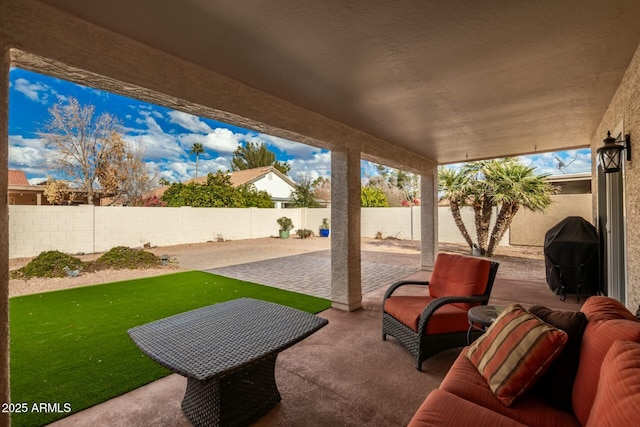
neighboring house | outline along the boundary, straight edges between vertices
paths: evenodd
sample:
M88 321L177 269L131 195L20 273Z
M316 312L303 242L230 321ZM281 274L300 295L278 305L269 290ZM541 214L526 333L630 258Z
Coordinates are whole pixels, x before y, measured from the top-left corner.
M291 202L291 193L296 189L296 184L285 175L272 166L267 166L263 167L230 172L228 172L232 186L236 187L247 184L252 185L259 191L266 191L271 197L275 208L280 208L287 207ZM160 199L169 186L163 186L146 193L145 197L157 196ZM207 180L207 176L203 176L185 181L184 184L194 183L205 184Z
M44 195L45 188L44 183L36 185L31 185L28 180L24 172L19 170L8 170L8 205L51 205ZM71 189L67 197L66 204L72 205L87 204L86 197L83 192L76 189ZM94 201L94 205L100 205L100 198L95 196Z
M245 184L253 184L258 191L266 191L271 197L275 208L280 208L287 207L291 202L291 194L296 188L296 184L288 177L272 166L237 171L229 173L231 182L235 187Z
M558 194L592 194L592 175L589 171L585 173L557 175L547 177L547 179L552 185L558 189Z

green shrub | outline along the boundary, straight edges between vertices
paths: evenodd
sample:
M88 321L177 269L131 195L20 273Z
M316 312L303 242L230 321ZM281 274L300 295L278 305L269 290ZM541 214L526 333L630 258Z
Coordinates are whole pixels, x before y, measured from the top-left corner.
M95 261L95 267L97 270L104 269L123 269L152 268L160 265L160 259L152 253L139 249L135 249L122 246L118 246L113 248L104 254Z
M280 230L284 231L288 231L294 228L294 226L291 219L283 216L277 219L277 222L280 227Z
M305 239L312 236L313 235L313 231L308 229L298 229L296 232L296 233L301 239Z
M12 271L10 275L11 279L18 279L22 278L27 279L33 277L66 277L67 273L63 270L65 266L72 270L76 270L80 268L86 269L88 265L77 258L56 250L42 252L36 257L31 260L27 265L19 269Z

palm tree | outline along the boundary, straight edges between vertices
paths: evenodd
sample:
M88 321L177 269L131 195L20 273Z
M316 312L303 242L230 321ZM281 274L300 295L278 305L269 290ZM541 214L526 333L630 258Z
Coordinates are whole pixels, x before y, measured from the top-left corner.
M194 143L190 151L190 154L195 154L196 156L196 171L195 175L197 179L198 176L198 165L199 155L205 153L202 143Z
M495 247L500 241L509 227L515 215L521 207L533 211L545 211L552 203L551 196L557 190L545 180L547 175L535 175L535 168L523 165L516 162L490 162L484 171L486 181L491 183L494 204L501 206L491 233L486 255L491 257Z
M460 208L466 203L469 180L461 171L445 167L441 167L438 172L438 178L439 190L441 193L440 200L448 200L453 218L456 225L470 248L473 246L473 242L462 219Z
M518 160L511 158L466 163L459 171L441 167L438 174L439 189L442 193L441 199L449 200L453 217L467 244L472 247L473 243L461 218L460 207L466 204L473 207L478 247L481 254L491 257L496 246L502 238L520 207L534 211L544 211L551 205L551 196L556 191L545 179L547 175L536 175L534 168L520 164ZM500 206L493 229L489 232L491 219L494 206Z

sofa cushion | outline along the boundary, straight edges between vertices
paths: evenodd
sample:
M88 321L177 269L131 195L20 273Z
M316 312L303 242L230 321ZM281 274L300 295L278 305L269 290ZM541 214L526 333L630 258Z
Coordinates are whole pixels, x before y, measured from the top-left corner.
M437 389L432 391L414 415L407 427L431 427L435 426L452 427L466 427L470 425L484 427L494 427L525 426L514 420L465 400L448 392Z
M461 296L482 295L485 291L489 276L491 262L484 259L445 253L439 253L437 257L435 265L429 281L429 292L432 297L451 296ZM453 303L459 307L467 310L479 303Z
M571 413L559 410L551 406L538 396L532 393L527 393L521 397L509 407L502 404L495 396L484 379L465 355L466 348L454 362L441 384L440 389L449 392L467 400L525 424L534 427L563 427L580 426L577 420Z
M578 365L582 338L587 324L587 318L584 313L573 311L555 311L542 306L532 306L528 311L542 320L567 333L568 339L566 346L562 352L535 384L532 391L556 407L568 411L572 410L571 394Z
M529 313L518 304L514 304L504 310L482 336L472 344L466 354L469 359L483 376L498 399L507 406L533 386L536 381L560 354L568 339L566 333L546 323Z
M623 304L616 300L608 297L600 296L592 296L587 299L579 311L583 312L586 315L589 321L606 320L618 319L637 320L636 318Z
M386 300L384 310L399 321L417 332L418 324L421 315L424 309L434 298L429 297L407 296L392 296ZM427 324L426 334L435 334L467 331L468 327L468 316L466 310L451 304L446 304L435 311L432 315Z
M640 422L640 363L640 344L628 341L615 341L606 355L603 362L594 403L586 427L608 427L637 426Z
M610 320L589 321L582 340L580 360L573 388L572 400L574 413L582 425L586 424L596 395L601 367L606 354L616 340L622 340L640 342L640 322L636 320L614 319Z

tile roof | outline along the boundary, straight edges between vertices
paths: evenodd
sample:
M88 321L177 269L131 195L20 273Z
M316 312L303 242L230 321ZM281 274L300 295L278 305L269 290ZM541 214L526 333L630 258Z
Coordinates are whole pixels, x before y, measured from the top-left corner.
M19 170L13 170L9 169L8 172L8 185L14 185L29 186L30 184L24 172Z
M261 177L265 175L269 172L276 169L272 166L267 166L263 167L243 170L235 171L229 173L231 183L235 186L237 186L245 184L250 183Z
M245 184L254 182L259 178L271 172L274 172L294 187L295 185L288 176L284 175L273 166L264 166L264 167L228 172L230 178L231 184L235 187ZM194 178L184 181L184 184L193 183L206 184L207 180L207 175Z

